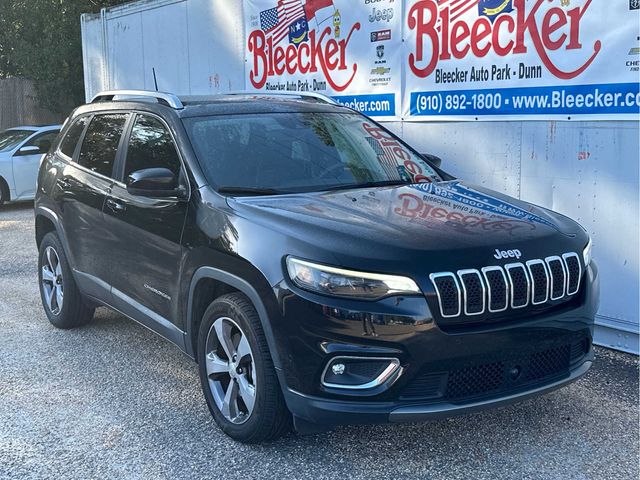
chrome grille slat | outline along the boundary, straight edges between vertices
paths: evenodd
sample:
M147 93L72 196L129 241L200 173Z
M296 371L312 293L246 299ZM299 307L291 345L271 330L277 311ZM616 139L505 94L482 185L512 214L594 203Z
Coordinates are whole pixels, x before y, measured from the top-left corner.
M566 286L566 295L573 295L578 292L581 283L582 277L582 265L579 257L575 252L570 252L562 255L563 262L566 268L567 279ZM577 269L577 277L575 280L575 287L571 288L574 283L574 278L575 273L572 273L572 270Z
M461 283L463 292L463 302L465 315L469 316L482 314L485 310L486 296L486 289L480 273L478 270L470 269L465 270L459 270L457 273ZM481 292L470 291L476 289L479 282ZM475 303L481 304L481 308L475 307ZM475 285L469 277L475 278ZM479 303L477 300L478 293L480 293ZM470 304L473 306L470 308Z
M532 288L531 299L533 305L538 305L547 302L549 298L549 293L550 275L546 263L540 259L534 259L526 262L527 267L531 281ZM536 280L537 276L535 270L536 266L541 266L544 273L544 288L541 284L541 280ZM536 300L541 290L544 290L544 298Z
M487 286L488 294L488 308L489 312L494 313L505 311L508 307L509 301L509 285L507 277L502 267L494 266L481 268ZM497 282L492 282L488 276L493 272L499 272L504 284L504 288L497 289ZM494 292L496 297L500 294L500 299L501 303L496 307L494 303ZM494 288L492 288L492 283L494 284Z
M512 309L517 309L526 307L529 303L531 286L531 283L524 264L520 263L513 263L504 266L505 270L509 279L510 291L510 305ZM523 275L524 279L525 285L521 285L522 276L519 278L515 275ZM522 301L519 299L524 295L524 297ZM524 288L524 292L520 291Z
M461 312L461 291L456 275L450 272L431 273L430 278L435 288L442 317L447 318L460 316ZM445 279L448 278L452 278L456 291L456 300L449 300L446 307L443 304L443 298L445 298L441 289L445 288L442 282L439 282L440 279ZM453 302L457 303L457 309L453 312L449 312L450 308L448 304L449 302Z
M464 315L468 317L491 313L498 313L510 309L520 309L532 305L539 305L560 300L574 295L579 292L584 269L581 257L574 252L568 252L559 256L550 256L543 259L532 259L522 263L513 263L502 266L489 266L478 269L462 269L455 272L445 272L431 273L429 277L435 289L441 316L446 319Z
M567 276L566 268L562 259L560 256L552 256L544 258L549 270L550 276L550 300L558 300L565 297ZM556 287L561 288L560 294L555 294L556 291ZM561 271L558 271L556 267L559 264Z

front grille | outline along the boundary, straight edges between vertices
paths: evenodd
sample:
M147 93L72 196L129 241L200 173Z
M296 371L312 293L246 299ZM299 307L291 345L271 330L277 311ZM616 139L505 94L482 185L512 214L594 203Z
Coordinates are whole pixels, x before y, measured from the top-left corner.
M502 356L496 356L489 360L476 363L472 360L463 360L461 365L446 371L433 371L435 367L428 365L408 383L400 393L400 400L445 400L456 403L463 403L510 393L553 381L569 374L570 366L583 359L590 349L590 340L582 336L573 340L568 339L563 343L524 353L515 352Z
M580 259L576 253L571 252L560 256L553 256L542 259L528 260L526 264L514 263L503 266L484 267L479 270L471 269L460 270L456 272L442 272L431 274L430 277L435 289L441 316L445 318L479 315L488 312L501 312L508 308L515 309L524 308L530 304L539 305L552 301L565 300L579 291L583 271Z

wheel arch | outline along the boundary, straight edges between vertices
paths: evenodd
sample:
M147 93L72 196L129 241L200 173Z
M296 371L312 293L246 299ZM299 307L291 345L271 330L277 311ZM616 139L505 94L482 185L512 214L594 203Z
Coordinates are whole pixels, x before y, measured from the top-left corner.
M36 206L35 211L35 231L37 248L39 248L43 238L47 233L54 232L58 235L68 259L70 258L68 254L69 250L67 240L61 225L58 215L51 209L41 206Z
M275 368L280 379L281 362L267 308L258 291L245 279L228 272L210 266L203 266L196 270L191 280L188 299L185 347L186 353L197 360L197 330L205 310L214 299L226 293L237 291L248 297L258 314L267 342Z

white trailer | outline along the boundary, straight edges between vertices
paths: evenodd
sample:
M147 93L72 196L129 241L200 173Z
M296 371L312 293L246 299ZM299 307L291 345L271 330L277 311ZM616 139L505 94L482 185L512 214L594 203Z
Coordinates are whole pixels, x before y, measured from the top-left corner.
M594 243L594 257L600 269L601 287L601 305L597 319L595 343L638 354L640 272L639 163L639 122L636 116L634 120L566 121L547 120L525 121L443 122L389 121L386 125L421 151L427 151L444 158L443 167L453 174L498 191L547 207L576 219L589 231ZM90 98L99 91L117 89L156 89L181 94L199 95L247 89L243 2L239 0L142 0L81 17L86 96Z

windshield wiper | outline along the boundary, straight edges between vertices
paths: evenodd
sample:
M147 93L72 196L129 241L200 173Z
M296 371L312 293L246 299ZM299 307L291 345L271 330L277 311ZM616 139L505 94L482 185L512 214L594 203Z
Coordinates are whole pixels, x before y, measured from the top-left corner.
M217 192L221 194L240 195L277 195L289 193L285 191L268 188L239 187L229 186L225 186L218 188Z
M401 180L388 180L384 181L366 182L358 184L351 184L339 185L321 188L326 191L331 191L352 189L365 188L379 187L390 186L409 185L409 183L405 181Z

